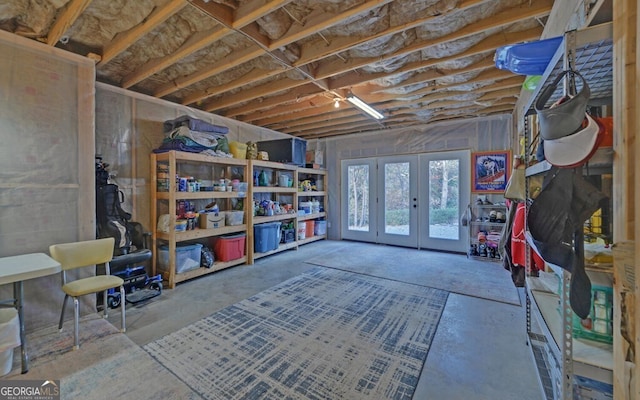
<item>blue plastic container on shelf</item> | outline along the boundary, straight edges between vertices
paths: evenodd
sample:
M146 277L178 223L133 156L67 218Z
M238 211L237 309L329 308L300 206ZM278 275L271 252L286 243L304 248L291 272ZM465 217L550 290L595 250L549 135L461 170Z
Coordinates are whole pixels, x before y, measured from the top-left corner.
M542 75L562 41L562 36L526 43L503 46L497 49L494 59L496 68L510 71L516 74L525 75Z
M254 225L254 251L258 253L264 253L278 248L280 240L280 232L281 222L273 222L269 223L265 223Z

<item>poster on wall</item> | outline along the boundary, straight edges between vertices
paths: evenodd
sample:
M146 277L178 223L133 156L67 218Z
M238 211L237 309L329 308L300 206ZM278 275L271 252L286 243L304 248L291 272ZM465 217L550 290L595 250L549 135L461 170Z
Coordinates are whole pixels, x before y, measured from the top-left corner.
M481 193L497 193L504 192L508 181L510 177L510 150L499 150L497 151L489 151L472 153L472 192Z

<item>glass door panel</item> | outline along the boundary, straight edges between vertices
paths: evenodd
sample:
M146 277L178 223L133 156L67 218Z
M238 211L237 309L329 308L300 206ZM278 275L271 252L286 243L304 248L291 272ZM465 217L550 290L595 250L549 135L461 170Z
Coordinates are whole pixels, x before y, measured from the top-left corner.
M420 206L423 211L420 217L421 222L420 247L425 248L461 252L466 252L467 242L464 227L459 223L461 215L469 203L470 180L469 173L469 151L461 151L434 153L420 155L421 191L421 197Z
M378 161L379 182L378 187L383 189L379 196L379 220L384 222L378 233L378 242L388 244L411 247L417 247L417 235L417 210L417 156L412 156L381 157Z
M377 220L375 212L376 184L376 165L374 159L361 159L359 160L346 160L342 161L342 237L346 239L375 242L376 238L376 222Z

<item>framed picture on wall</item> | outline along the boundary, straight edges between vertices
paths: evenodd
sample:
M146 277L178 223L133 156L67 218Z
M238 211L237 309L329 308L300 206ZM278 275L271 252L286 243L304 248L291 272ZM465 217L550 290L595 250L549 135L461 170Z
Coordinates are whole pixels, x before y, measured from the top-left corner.
M504 192L511 173L511 159L510 150L493 151L475 152L471 154L472 158L472 187L471 191L477 193L499 193Z

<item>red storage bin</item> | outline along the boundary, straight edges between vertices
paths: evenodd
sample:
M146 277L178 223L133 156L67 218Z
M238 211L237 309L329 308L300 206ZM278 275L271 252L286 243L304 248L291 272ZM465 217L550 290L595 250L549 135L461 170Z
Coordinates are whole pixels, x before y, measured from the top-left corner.
M245 253L245 246L246 234L233 234L235 235L222 236L214 238L214 253L216 261L230 261L244 257Z

